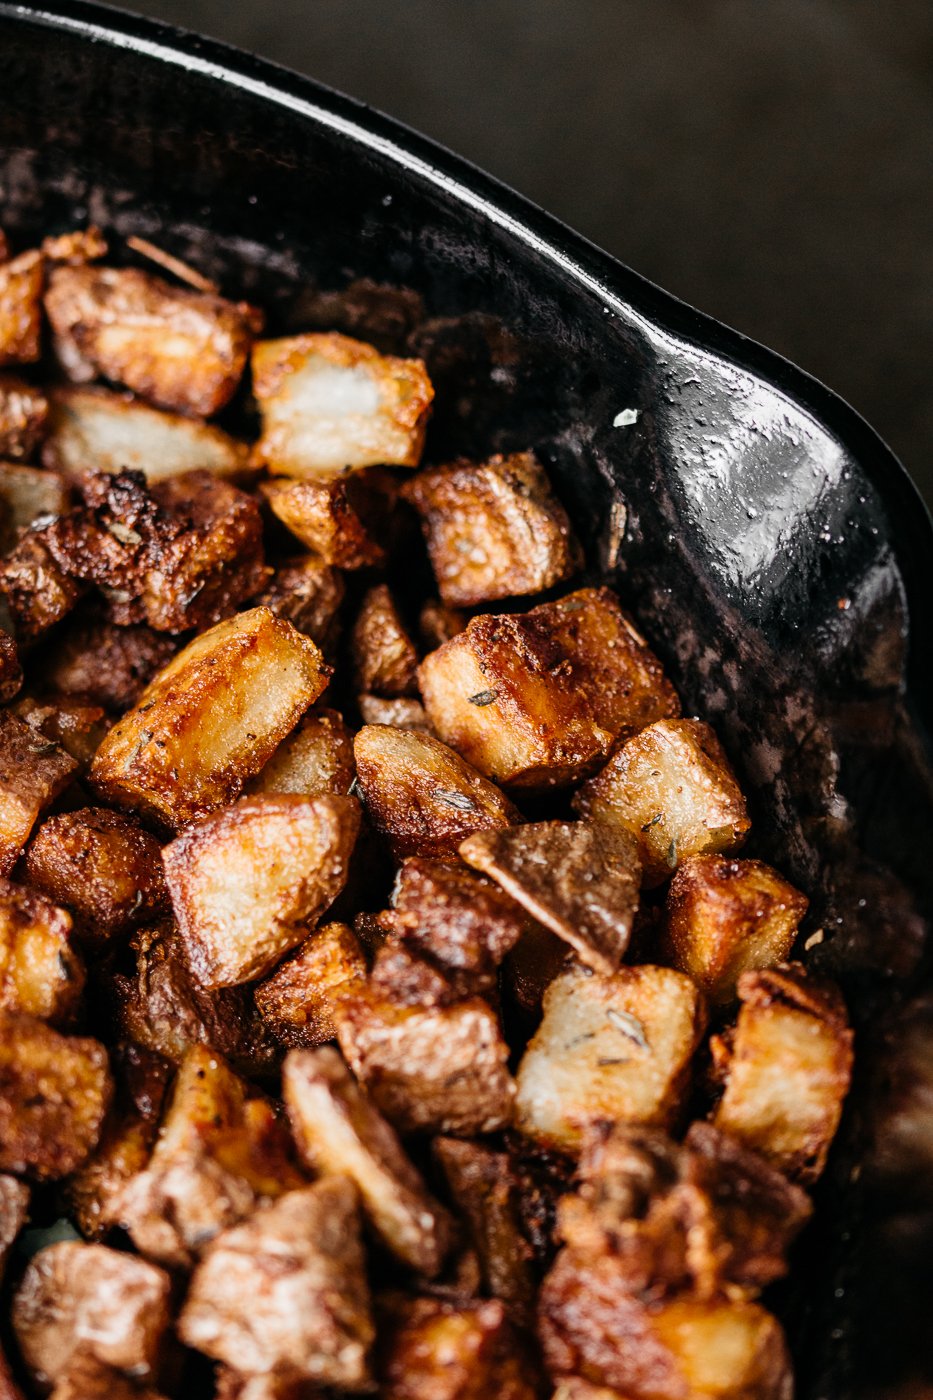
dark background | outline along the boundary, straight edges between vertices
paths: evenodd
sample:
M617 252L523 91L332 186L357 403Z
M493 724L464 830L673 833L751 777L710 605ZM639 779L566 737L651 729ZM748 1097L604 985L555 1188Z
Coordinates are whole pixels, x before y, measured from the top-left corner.
M933 502L933 196L933 3L929 0L577 0L234 0L135 0L134 9L225 39L312 75L409 123L485 167L675 294L787 355L849 399L891 443Z

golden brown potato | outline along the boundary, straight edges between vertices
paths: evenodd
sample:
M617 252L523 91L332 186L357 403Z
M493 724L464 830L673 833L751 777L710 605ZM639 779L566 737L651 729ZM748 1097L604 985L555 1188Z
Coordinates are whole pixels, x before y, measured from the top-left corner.
M386 836L396 857L455 854L460 843L474 831L502 828L520 820L518 812L501 792L447 746L425 733L378 725L363 727L353 740L359 789L374 827Z
M328 655L333 651L339 632L339 611L344 598L345 588L342 574L312 553L282 562L277 568L270 583L256 600L290 623L298 630L308 636Z
M820 1176L838 1125L851 1076L852 1037L842 999L836 987L809 977L801 965L793 964L769 970L746 972L739 978L738 991L742 1004L733 1039L714 1038L714 1060L726 1087L713 1118L716 1126L762 1154L792 1178L808 1184Z
M358 710L365 726L386 725L406 730L422 731L432 734L431 726L423 706L419 700L409 697L386 698L382 696L363 693L356 697Z
M327 1047L317 1050L291 1050L283 1067L283 1095L298 1149L305 1162L319 1175L345 1177L353 1181L360 1195L363 1212L386 1247L406 1266L430 1278L439 1273L452 1241L453 1224L445 1209L431 1197L418 1173L405 1154L394 1131L354 1081L337 1051Z
M326 795L345 796L349 792L355 773L352 733L338 711L317 707L308 713L291 734L281 743L265 766L246 788L249 794L298 794L310 797Z
M72 920L65 911L33 891L0 877L0 1012L21 1012L64 1026L74 1019L85 984L84 965L72 942Z
M28 1218L30 1194L29 1188L12 1176L2 1175L0 1179L0 1279L3 1276L10 1250ZM2 1388L0 1384L0 1400L5 1400Z
M504 785L535 790L570 784L588 773L606 756L618 735L679 711L679 703L658 662L609 589L583 589L523 614L474 617L464 631L425 658L418 673L427 714L439 736L488 777Z
M393 894L395 926L412 946L450 969L491 974L520 937L527 921L520 907L496 885L457 861L414 858L405 861L398 873Z
M349 859L359 830L359 806L355 798L327 795L315 798L285 794L246 798L183 833L162 852L167 884L192 973L204 988L219 988L254 980L269 972L332 904L346 882Z
M565 940L581 961L601 973L612 973L618 968L629 941L633 919L638 906L641 867L636 842L625 833L588 823L551 821L527 824L499 831L476 832L460 845L460 854L466 863L490 877L534 918Z
M719 1005L735 999L737 980L743 971L767 968L783 961L789 954L809 901L770 867L756 860L731 860L715 855L694 855L681 862L668 890L664 933L661 946L664 960L693 978L712 1002Z
M257 459L274 471L300 478L332 477L346 470L376 465L417 466L434 392L422 361L380 355L372 346L336 333L310 334L257 343L252 354L253 387L262 412L262 435L256 449Z
M204 816L235 799L249 779L259 772L297 721L324 690L329 673L315 644L262 606L220 623L191 642L154 678L137 703L110 731L92 762L91 779L105 800L176 828Z
M356 936L345 924L333 922L318 928L299 949L296 955L282 964L267 979L255 987L255 1004L265 1024L280 1043L289 1047L315 1048L336 1037L335 1008L341 996L366 976L366 961Z
M0 710L0 874L8 874L16 863L40 814L67 788L79 766L68 754L8 710Z
M85 1352L106 1365L141 1378L151 1374L158 1359L161 1342L169 1324L170 1279L162 1270L130 1254L102 1246L69 1241L48 1246L32 1258L12 1303L12 1322L24 1363L39 1384L47 1386L65 1372L77 1354Z
M552 493L547 476L533 453L528 452L494 456L482 464L463 461L422 470L404 486L403 494L419 511L438 588L444 603L459 608L539 592L568 578L579 566L582 558L566 513Z
M65 574L59 566L48 545L46 527L36 527L26 531L0 563L0 593L5 597L15 628L16 636L21 645L31 643L66 616L75 605L84 589L81 583Z
M585 817L627 830L638 841L644 866L645 885L656 885L668 877L686 857L707 853L730 853L742 845L751 826L743 796L727 758L713 730L701 720L659 720L625 742L602 771L582 788L573 801L575 808Z
M1 373L0 378L0 458L13 462L29 461L44 436L49 410L49 402L43 391L12 374Z
M45 687L54 694L71 697L102 706L107 711L121 713L135 704L147 684L169 661L178 649L178 640L143 625L120 627L94 612L86 613L82 610L57 633L54 641L38 659L38 674Z
M688 1085L691 1059L706 1023L700 996L690 979L665 967L624 967L610 976L588 975L584 969L573 968L556 977L544 995L544 1017L518 1068L517 1125L523 1132L546 1145L569 1151L578 1149L587 1125L604 1120L668 1127L677 1117Z
M73 1357L65 1371L59 1376L51 1393L50 1400L166 1400L162 1393L144 1384L139 1384L124 1374L101 1362L90 1353L79 1351ZM0 1391L0 1400L7 1399Z
M51 393L47 435L42 450L42 463L69 478L77 478L89 470L116 473L126 468L142 472L150 484L200 468L220 477L240 477L248 471L248 447L214 425L154 408L130 395L95 386L83 387L58 387Z
M45 237L42 241L41 250L48 261L54 263L80 264L96 260L107 255L108 245L100 229L92 224L82 229Z
M318 1381L347 1389L365 1386L369 1379L368 1354L374 1336L359 1228L356 1189L344 1178L328 1178L303 1190L291 1192L241 1225L226 1231L209 1246L195 1272L177 1327L184 1343L246 1374L273 1374L285 1379Z
M38 734L55 743L73 758L82 768L86 767L109 728L109 722L102 707L63 695L46 696L41 702L28 695L19 698L11 708L16 715L23 720Z
M386 697L412 696L417 694L418 653L406 630L387 585L379 584L370 589L364 597L350 637L350 650L356 685L359 690Z
M42 306L41 302L45 263L39 250L30 250L8 261L0 263L0 365L34 362L41 357Z
M80 934L89 941L102 944L165 911L168 903L159 842L130 817L102 808L86 808L47 818L31 841L26 858L26 874L33 887L67 907L75 917Z
M15 463L0 462L0 502L6 507L6 519L3 533L0 537L0 549L6 551L14 547L20 531L30 528L39 517L60 515L70 508L70 491L64 479L56 472Z
M353 477L336 480L294 480L288 477L275 477L261 483L260 489L272 512L298 540L315 552L327 565L351 570L384 564L386 551L374 536L371 505L363 484Z
M52 268L45 297L45 308L55 335L101 375L125 385L159 407L205 418L217 413L234 395L245 367L252 337L245 310L217 296L182 289L139 269L77 265Z
M398 1295L385 1302L385 1325L381 1328L377 1368L383 1400L487 1400L494 1395L499 1400L533 1400L540 1395L535 1370L511 1330L502 1303L496 1300L470 1302L462 1305L426 1297L409 1298Z

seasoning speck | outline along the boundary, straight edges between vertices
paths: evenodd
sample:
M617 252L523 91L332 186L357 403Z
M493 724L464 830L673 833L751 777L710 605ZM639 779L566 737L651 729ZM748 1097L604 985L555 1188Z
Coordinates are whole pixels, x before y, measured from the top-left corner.
M473 705L479 707L484 707L494 702L497 696L497 691L488 689L476 693L468 697L468 702Z
M639 1019L630 1013L610 1007L607 1011L607 1018L614 1027L625 1035L642 1049L648 1051L650 1047L646 1038L643 1026Z
M477 810L475 802L468 795L452 791L440 790L435 794L438 799L447 805L461 811L468 812L473 812Z

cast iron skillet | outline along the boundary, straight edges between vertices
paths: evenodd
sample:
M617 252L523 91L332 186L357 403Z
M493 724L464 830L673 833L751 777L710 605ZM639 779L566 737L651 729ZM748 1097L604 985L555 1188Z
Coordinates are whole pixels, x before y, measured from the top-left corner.
M16 5L0 3L0 220L18 239L92 219L119 233L146 234L273 310L273 330L331 323L427 354L439 391L429 456L537 446L575 520L597 569L631 605L691 709L714 722L740 771L758 827L752 850L775 861L812 895L811 932L825 935L804 956L842 978L859 1030L858 1085L793 1282L774 1297L792 1338L803 1396L892 1395L903 1378L924 1370L931 1277L921 1241L930 1192L914 1194L905 1230L905 1185L887 1153L883 1186L872 1165L892 1025L922 984L925 921L933 904L930 637L931 521L893 454L845 403L784 360L669 297L488 177L399 125L311 82L216 43L90 4ZM352 285L359 278L408 290L395 296ZM637 409L634 425L613 426L622 409Z

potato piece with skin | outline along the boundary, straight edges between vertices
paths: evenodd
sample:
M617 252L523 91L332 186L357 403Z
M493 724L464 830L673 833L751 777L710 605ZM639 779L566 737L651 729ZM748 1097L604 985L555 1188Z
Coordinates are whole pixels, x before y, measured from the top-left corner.
M257 599L258 604L266 606L310 638L328 655L333 650L339 630L339 611L346 591L342 574L312 553L282 562L275 570L271 581Z
M42 305L41 301L46 261L38 250L29 250L10 260L0 263L0 366L35 362L41 357Z
M10 1250L27 1220L29 1211L30 1192L27 1186L12 1176L0 1175L0 1279L4 1275ZM3 1400L2 1386L0 1386L0 1400Z
M42 390L12 374L0 373L0 458L14 463L28 461L32 458L44 434L49 411L49 401Z
M501 1301L476 1301L462 1305L424 1297L404 1298L400 1296L387 1300L385 1324L381 1329L377 1360L380 1394L387 1400L486 1400L494 1394L500 1400L533 1400L540 1394L535 1370L512 1332Z
M52 471L16 463L0 462L0 501L8 508L4 530L0 538L0 548L5 552L14 547L20 531L30 528L40 517L61 515L70 508L70 489L60 475Z
M701 998L690 979L669 969L651 966L624 967L610 976L588 975L584 969L573 968L554 979L544 996L544 1019L524 1054L517 1075L516 1124L523 1133L548 1146L571 1152L579 1149L587 1127L602 1120L669 1127L677 1117L688 1084L691 1060L704 1029L705 1017Z
M731 1043L714 1037L714 1062L726 1088L713 1116L715 1126L761 1154L792 1178L808 1185L820 1177L840 1119L851 1076L853 1036L841 996L834 985L809 977L802 965L794 964L768 970L742 973L737 986L742 1007Z
M63 572L47 544L47 528L35 527L24 532L0 564L0 593L6 600L20 645L31 644L67 615L76 604L84 591L83 585Z
M716 855L695 855L683 861L674 876L667 895L661 950L665 961L691 976L715 1005L734 1000L738 978L745 971L765 968L782 962L789 954L809 901L772 868L757 860L730 860Z
M419 614L418 625L419 639L425 651L435 650L464 630L468 622L466 613L450 607L435 599L428 599L422 606Z
M161 1341L169 1325L170 1278L162 1270L134 1256L99 1245L63 1241L41 1251L30 1261L12 1304L12 1323L24 1362L39 1384L47 1385L63 1375L78 1353L85 1352L116 1370L140 1377L151 1375L158 1358Z
M644 883L651 886L661 883L690 855L728 853L741 846L751 826L742 794L723 748L712 729L700 720L659 720L624 743L601 772L581 788L572 804L583 816L625 829L638 841L644 867Z
M396 697L391 699L371 694L360 694L356 698L360 716L365 725L382 725L409 730L423 731L433 735L433 731L423 706L419 700L409 697Z
M522 911L498 886L459 862L414 857L402 863L392 895L396 926L408 943L448 968L490 974L517 942L528 920Z
M344 1388L365 1387L369 1379L368 1353L374 1337L359 1227L356 1189L347 1179L329 1178L300 1191L291 1192L241 1225L225 1232L209 1246L195 1273L177 1325L180 1337L188 1345L246 1374L274 1375L283 1379L318 1381Z
M57 633L53 642L36 657L36 675L50 692L100 705L110 713L121 713L133 706L154 676L168 663L180 646L176 638L157 632L145 625L120 627L93 611L86 613L82 610Z
M336 1037L335 1009L343 995L366 977L366 961L356 936L347 925L334 922L318 928L299 949L296 955L282 964L255 989L255 1004L266 1026L280 1043L291 1048L314 1048Z
M434 856L455 854L461 842L474 831L502 828L521 820L518 812L502 793L447 746L425 733L379 725L363 727L353 740L359 789L374 827L387 837L397 859L417 855Z
M7 710L0 711L0 874L8 874L19 858L34 826L42 812L67 788L78 768L77 764L61 747L35 732L28 724Z
M418 654L406 630L388 586L383 583L370 588L364 597L350 636L350 649L356 684L359 690L390 698L417 695Z
M85 985L85 968L72 942L72 920L66 912L39 894L0 876L0 1011L24 1013L64 1026L74 1019Z
M248 780L259 772L304 712L316 701L330 675L315 644L261 606L220 623L192 641L153 679L136 704L110 731L93 760L90 777L105 800L177 829L235 800Z
M336 333L310 334L256 343L252 356L253 387L262 415L262 434L256 449L257 460L280 472L302 479L330 478L345 471L375 465L416 466L420 460L433 391L422 361L381 355L370 345Z
M30 696L22 696L12 708L14 713L28 724L36 733L57 744L82 767L87 765L109 728L109 723L102 707L65 696L48 696L42 702Z
M246 798L183 833L163 851L166 880L191 970L201 986L212 989L259 979L301 942L307 930L335 900L346 882L349 861L359 828L359 806L354 798L327 795L311 799L289 794Z
M639 898L640 864L636 843L627 834L584 822L540 822L499 831L475 833L459 846L460 854L466 863L490 877L532 916L567 942L582 962L601 973L615 972L627 947Z
M385 564L385 550L371 532L373 524L372 504L367 498L364 487L355 476L334 481L296 480L286 477L275 477L260 484L260 490L272 512L302 544L315 552L326 564L342 569L351 570Z
M355 771L352 734L339 712L324 707L309 712L290 735L282 742L263 769L248 786L248 794L297 794L314 797L330 794L337 796L347 795L353 782Z
M220 297L174 286L160 278L134 268L112 268L83 265L55 267L50 273L44 306L55 334L102 375L123 384L159 407L204 418L217 413L233 397L245 367L252 335L244 309Z

